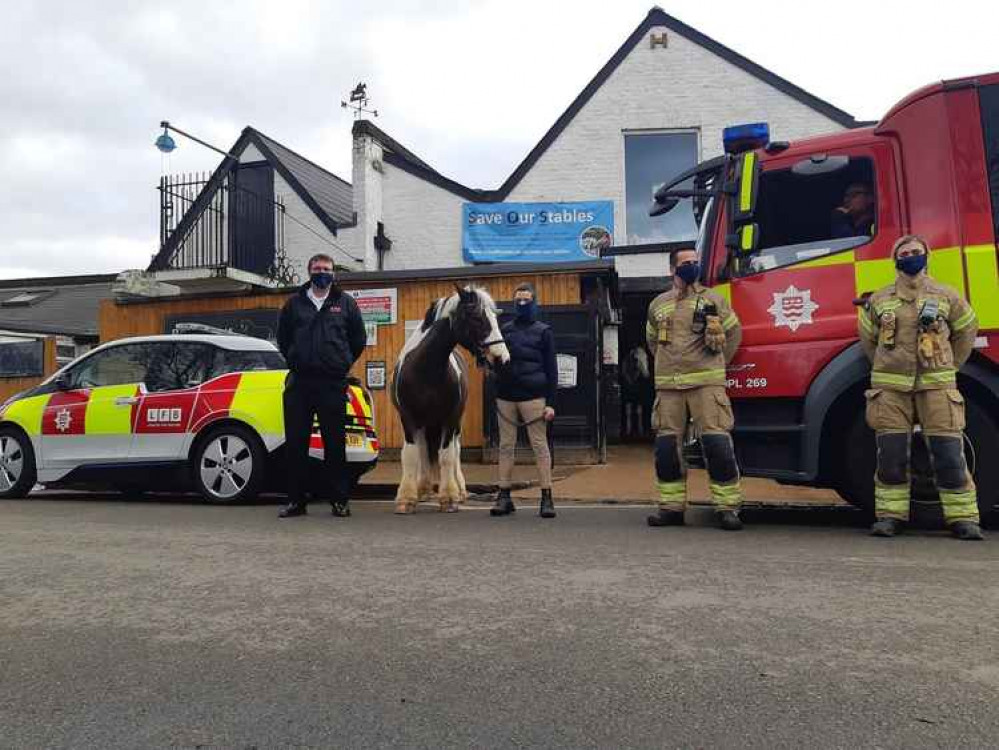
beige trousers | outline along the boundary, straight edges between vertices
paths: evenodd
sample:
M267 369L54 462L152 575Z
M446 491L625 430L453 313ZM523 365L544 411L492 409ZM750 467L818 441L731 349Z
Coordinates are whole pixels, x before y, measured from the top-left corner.
M521 402L514 402L496 399L500 437L499 462L499 487L510 488L515 458L518 425L528 423L526 429L535 458L540 478L541 489L551 489L552 483L551 457L547 440L547 424L542 417L546 399L539 398Z

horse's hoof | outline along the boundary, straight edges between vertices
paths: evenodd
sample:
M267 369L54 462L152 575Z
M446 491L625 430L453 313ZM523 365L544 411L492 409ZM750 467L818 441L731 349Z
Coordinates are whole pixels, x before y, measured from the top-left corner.
M448 503L445 507L444 512L451 513L455 513L459 512L459 508L456 502L453 501Z
M407 503L397 503L394 509L394 513L401 515L411 514L415 511L415 507Z

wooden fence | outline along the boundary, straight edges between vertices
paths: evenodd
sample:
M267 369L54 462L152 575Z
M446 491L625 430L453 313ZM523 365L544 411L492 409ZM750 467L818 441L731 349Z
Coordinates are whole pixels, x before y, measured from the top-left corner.
M99 327L102 342L123 337L164 333L165 319L178 314L207 313L281 308L288 294L265 292L238 295L173 298L157 298L151 301L131 302L103 301L100 308ZM366 361L384 361L388 377L405 341L405 321L421 321L431 303L454 292L455 279L445 278L377 281L362 285L348 278L342 283L343 289L382 288L397 288L397 323L390 325L378 325L376 345L367 347L351 372L364 381ZM458 279L460 284L474 283L485 287L499 304L509 303L518 284L528 281L534 285L541 304L564 305L582 303L582 274L554 271L517 275ZM482 448L484 441L482 406L483 374L472 365L468 404L462 424L463 448ZM377 390L373 392L375 413L382 446L391 450L403 445L403 433L398 417L389 401L387 390ZM475 361L463 350L459 349L471 366Z

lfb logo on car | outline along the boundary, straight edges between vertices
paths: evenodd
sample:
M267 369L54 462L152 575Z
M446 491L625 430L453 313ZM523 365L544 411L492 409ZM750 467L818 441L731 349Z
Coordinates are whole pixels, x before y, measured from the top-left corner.
M152 408L147 410L146 415L147 422L151 424L157 424L180 423L182 416L182 412L181 408Z

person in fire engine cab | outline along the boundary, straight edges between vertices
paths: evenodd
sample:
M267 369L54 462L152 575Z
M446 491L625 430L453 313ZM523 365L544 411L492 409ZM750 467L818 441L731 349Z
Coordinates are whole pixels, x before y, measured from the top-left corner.
M859 236L868 237L872 235L875 216L875 199L873 191L869 184L862 182L854 182L847 187L841 204L833 210L831 218L831 238L835 239Z
M739 513L742 497L739 471L730 432L734 424L732 408L726 392L726 366L737 350L741 339L740 321L725 298L700 284L701 269L695 250L680 250L673 255L674 272L673 288L655 298L648 308L646 332L648 347L653 355L656 396L651 417L656 436L654 448L655 468L659 497L658 512L647 519L649 525L655 527L683 525L687 501L686 470L682 453L685 433L690 420L702 448L718 523L722 529L733 531L743 528Z
M956 385L956 373L971 354L978 327L975 312L956 290L931 278L926 271L930 248L920 236L905 235L894 244L893 251L897 274L895 282L871 295L858 317L860 340L867 357L872 360L871 387L866 393L866 420L877 436L877 465L875 477L875 522L870 533L880 537L893 537L909 518L910 492L910 456L914 425L918 423L930 454L946 524L959 540L982 540L976 490L965 460L962 432L965 426L964 400Z
M547 426L555 417L554 407L558 378L554 338L550 326L537 320L537 302L533 285L525 282L517 287L514 294L514 319L502 325L501 332L512 357L509 364L497 372L496 403L500 439L499 460L499 489L495 503L489 512L493 516L506 516L516 510L510 492L518 428L524 425L534 454L540 479L541 493L539 515L543 518L554 518L556 513L552 497L552 461L547 436Z
M366 330L358 307L353 297L339 289L335 280L333 260L326 254L317 254L308 261L309 281L288 299L280 313L277 338L279 348L289 367L283 399L288 477L288 504L279 511L280 519L306 515L305 485L308 474L309 447L314 417L318 418L324 451L324 489L332 493L330 499L334 516L350 516L345 448L346 376L366 345Z

